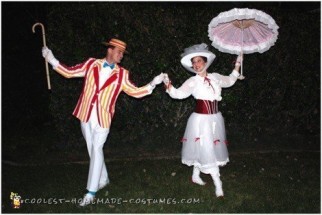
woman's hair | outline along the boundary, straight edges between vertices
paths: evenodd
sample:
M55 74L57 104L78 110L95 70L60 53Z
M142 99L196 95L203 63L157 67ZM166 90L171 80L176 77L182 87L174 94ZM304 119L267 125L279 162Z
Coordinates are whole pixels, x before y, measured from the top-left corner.
M191 62L193 62L193 59L196 57L201 57L206 64L207 62L207 57L201 56L196 56L192 58L191 57Z

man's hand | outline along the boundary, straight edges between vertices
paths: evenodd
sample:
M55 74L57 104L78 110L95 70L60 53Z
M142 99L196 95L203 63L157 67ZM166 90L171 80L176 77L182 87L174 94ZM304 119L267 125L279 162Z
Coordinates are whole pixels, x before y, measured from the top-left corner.
M58 66L59 65L59 61L55 58L51 50L49 49L47 48L49 47L43 47L42 50L42 55L53 67L54 68Z
M159 75L154 77L154 78L150 83L151 86L154 87L159 84L163 82L162 81L164 80L164 73L162 73Z

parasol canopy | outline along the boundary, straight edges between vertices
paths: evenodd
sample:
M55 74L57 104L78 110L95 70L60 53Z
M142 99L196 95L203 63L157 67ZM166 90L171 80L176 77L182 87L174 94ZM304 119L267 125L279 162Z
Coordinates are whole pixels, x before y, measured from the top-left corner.
M275 44L278 36L278 28L279 28L272 17L260 10L246 8L242 9L234 8L234 9L221 13L216 17L212 19L208 27L208 34L209 38L212 42L212 46L213 46L222 52L233 54L248 54L256 52L262 53L266 51Z
M262 53L268 50L272 46L274 45L278 37L278 26L273 18L269 15L260 10L244 8L241 9L235 8L221 13L210 21L208 28L208 34L209 38L212 42L212 45L221 52L233 54L249 54L257 52ZM245 78L241 75L241 79ZM241 73L242 75L242 66L241 68Z

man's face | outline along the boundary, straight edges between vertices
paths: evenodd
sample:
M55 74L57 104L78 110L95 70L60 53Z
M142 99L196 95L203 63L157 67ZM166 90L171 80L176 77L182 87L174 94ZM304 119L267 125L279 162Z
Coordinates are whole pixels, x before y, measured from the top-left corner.
M120 63L123 57L124 51L119 49L120 48L116 47L114 48L108 48L108 59L109 63Z

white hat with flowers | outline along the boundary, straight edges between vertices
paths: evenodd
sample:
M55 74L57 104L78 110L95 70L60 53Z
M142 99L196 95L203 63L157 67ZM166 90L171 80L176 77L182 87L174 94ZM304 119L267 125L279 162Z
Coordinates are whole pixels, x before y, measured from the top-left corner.
M208 45L204 43L199 44L195 45L194 45L185 49L183 54L181 54L182 60L181 58L181 63L185 69L186 69L191 72L196 73L196 72L192 67L192 58L199 56L205 57L207 58L207 62L204 69L205 70L209 67L216 57L215 54L214 54L208 50Z

